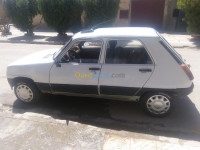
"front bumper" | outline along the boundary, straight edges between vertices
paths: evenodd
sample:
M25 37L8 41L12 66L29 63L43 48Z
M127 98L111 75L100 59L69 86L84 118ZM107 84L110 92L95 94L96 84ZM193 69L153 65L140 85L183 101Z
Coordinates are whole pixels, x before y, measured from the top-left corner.
M11 87L11 89L14 85L14 80L12 79L8 79L10 78L7 79L9 84Z

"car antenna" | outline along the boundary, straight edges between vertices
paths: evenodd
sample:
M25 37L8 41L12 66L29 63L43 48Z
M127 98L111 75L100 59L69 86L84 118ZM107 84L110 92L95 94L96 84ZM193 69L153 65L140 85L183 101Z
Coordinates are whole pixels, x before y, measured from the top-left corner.
M85 33L92 32L96 29L101 25L115 20L115 18L113 19L107 20L98 24L87 30L81 31L81 33Z

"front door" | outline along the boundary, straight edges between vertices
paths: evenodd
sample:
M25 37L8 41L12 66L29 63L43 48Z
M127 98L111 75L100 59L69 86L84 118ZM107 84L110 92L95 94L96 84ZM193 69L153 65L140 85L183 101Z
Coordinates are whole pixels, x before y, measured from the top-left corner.
M103 95L114 95L133 96L139 91L150 77L154 69L154 64L149 54L140 40L127 40L121 39L123 40L109 40L107 43L107 50L106 54L105 63L102 67L100 77L99 76L100 93Z
M50 84L53 92L56 93L69 93L90 94L98 94L98 81L99 73L101 68L101 64L99 64L99 60L100 54L102 47L102 41L100 40L88 40L84 41L78 41L74 42L73 46L66 50L61 60L60 66L55 64L53 66L50 72Z

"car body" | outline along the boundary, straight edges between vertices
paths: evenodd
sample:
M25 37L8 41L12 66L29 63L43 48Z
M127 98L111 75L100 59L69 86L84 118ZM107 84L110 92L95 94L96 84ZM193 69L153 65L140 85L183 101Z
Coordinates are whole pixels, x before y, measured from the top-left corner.
M181 57L167 42L157 31L151 28L122 27L120 28L102 28L80 32L76 34L59 50L48 50L30 55L8 65L7 70L7 77L11 87L15 86L15 93L18 98L26 102L32 102L39 98L34 96L41 92L42 93L88 96L121 100L140 101L147 112L154 116L163 116L167 114L171 111L174 101L174 97L187 95L193 90L193 76L188 66Z

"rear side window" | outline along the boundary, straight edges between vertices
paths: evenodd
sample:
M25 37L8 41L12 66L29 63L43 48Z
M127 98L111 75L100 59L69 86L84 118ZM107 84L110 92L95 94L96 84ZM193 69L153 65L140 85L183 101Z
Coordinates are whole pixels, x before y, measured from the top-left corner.
M176 61L180 66L183 62L183 60L182 62L180 56L177 55L179 54L177 54L173 51L162 41L160 41L160 43L169 53Z
M106 57L105 63L108 64L152 64L152 62L143 44L138 40L111 40L109 41L108 41Z

